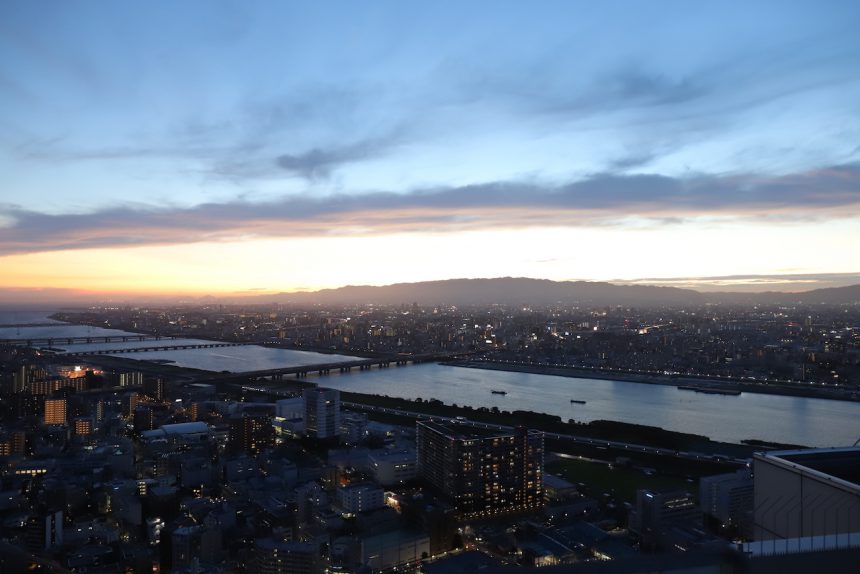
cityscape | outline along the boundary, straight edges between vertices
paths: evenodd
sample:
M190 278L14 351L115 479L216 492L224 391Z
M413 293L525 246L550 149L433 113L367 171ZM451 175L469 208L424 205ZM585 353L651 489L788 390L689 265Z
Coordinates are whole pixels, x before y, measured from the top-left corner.
M580 2L273 2L50 2L6 0L0 11L0 574L519 574L854 573L860 560L860 68L857 2Z

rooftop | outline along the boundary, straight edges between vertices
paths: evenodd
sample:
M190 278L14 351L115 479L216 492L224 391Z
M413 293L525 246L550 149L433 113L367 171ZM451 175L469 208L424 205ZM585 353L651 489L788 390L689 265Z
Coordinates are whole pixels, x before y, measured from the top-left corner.
M834 478L856 489L860 489L860 447L847 447L843 448L828 448L773 451L756 455L757 459L765 460L776 463L782 466L796 469L827 480Z

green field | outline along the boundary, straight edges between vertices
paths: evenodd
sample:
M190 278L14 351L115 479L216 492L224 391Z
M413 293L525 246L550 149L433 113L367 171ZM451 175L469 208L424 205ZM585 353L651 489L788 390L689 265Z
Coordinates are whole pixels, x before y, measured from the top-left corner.
M691 483L680 477L657 474L649 476L639 469L583 460L557 459L546 463L545 468L546 472L557 475L575 484L584 483L578 489L589 497L599 498L605 493L611 494L616 501L635 502L637 489L650 489L658 491L671 490L683 490L691 493L696 499L698 492L698 482Z

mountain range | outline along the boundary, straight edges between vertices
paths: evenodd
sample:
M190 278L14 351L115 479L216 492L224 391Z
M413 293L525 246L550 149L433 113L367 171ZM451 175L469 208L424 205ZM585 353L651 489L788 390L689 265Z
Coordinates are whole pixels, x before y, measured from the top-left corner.
M796 293L774 292L750 293L726 292L703 292L673 287L638 285L618 285L606 282L576 281L556 281L540 279L503 277L490 279L459 279L395 284L384 286L348 286L311 292L286 293L254 296L243 300L263 303L345 305L367 304L384 305L410 304L431 305L456 305L460 306L496 304L512 306L529 305L576 304L596 306L622 305L641 306L685 305L711 303L761 304L841 304L860 303L860 285L819 289Z

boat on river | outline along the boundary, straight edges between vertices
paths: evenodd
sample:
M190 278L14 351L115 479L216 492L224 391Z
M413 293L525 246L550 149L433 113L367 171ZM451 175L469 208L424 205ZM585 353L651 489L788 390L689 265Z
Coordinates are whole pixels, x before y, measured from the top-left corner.
M738 390L724 389L684 385L686 386L678 386L677 389L696 392L705 394L709 394L731 396L738 396L742 394L742 392Z

